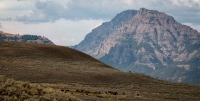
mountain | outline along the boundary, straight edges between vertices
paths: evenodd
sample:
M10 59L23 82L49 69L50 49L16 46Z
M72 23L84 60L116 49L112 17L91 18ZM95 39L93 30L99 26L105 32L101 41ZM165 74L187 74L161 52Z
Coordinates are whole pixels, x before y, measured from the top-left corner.
M138 12L134 10L128 10L119 14L109 22L102 23L102 25L92 30L92 32L86 35L85 39L80 43L78 45L74 46L74 48L86 53L94 57L99 58L105 55L108 50L109 52L109 47L112 47L112 43L113 45L115 44L111 42L111 43L102 49L100 48L101 46L99 45L105 41L103 40L109 37L109 36L115 32L115 30L122 26L122 25L126 23L133 18L133 16Z
M196 30L190 27L177 22L173 17L161 12L154 10L149 10L142 7L139 11L132 10L128 10L123 12L119 14L110 21L104 23L98 27L92 30L92 32L86 35L85 39L80 43L73 47L76 49L86 53L96 58L109 65L121 70L142 73L158 78L172 81L179 82L191 83L200 84L200 33Z
M0 31L0 41L5 41L20 42L24 42L33 43L48 44L55 44L47 38L35 35L24 35L14 34L6 33L2 31Z
M41 44L37 44L17 42L10 42L0 41L0 100L3 101L31 100L32 101L38 100L53 101L75 101L80 99L80 101L137 101L169 101L173 100L188 101L200 101L200 90L199 92L200 86L187 84L176 83L160 80L147 76L140 74L124 72L118 70L105 64L94 58L86 54L71 48L61 46Z

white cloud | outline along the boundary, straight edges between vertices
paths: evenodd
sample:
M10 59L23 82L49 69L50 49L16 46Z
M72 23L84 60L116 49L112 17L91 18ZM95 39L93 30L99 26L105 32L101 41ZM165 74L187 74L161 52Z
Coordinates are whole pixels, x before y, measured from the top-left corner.
M196 6L200 6L200 0L171 0L172 4L174 5L185 6L192 7Z
M22 22L13 21L11 22L5 22L5 20L2 24L2 26L5 26L2 29L3 31L15 34L28 34L44 36L48 38L54 42L55 44L60 45L66 46L78 44L79 42L83 40L87 33L91 32L91 29L95 28L97 24L104 22L104 20L82 20L76 21L61 19L60 19L54 22L37 23L31 24L26 24Z
M71 0L71 1L67 3L68 11L71 11L69 12L72 16L73 17L86 18L86 19L90 18L93 19L109 19L113 17L118 13L124 10L124 9L128 9L129 5L126 3L122 1L124 0Z
M171 16L175 17L175 19L182 23L188 22L193 23L200 23L200 0L65 0L67 1L59 0L54 1L52 0L42 0L35 2L35 6L32 10L32 13L25 14L21 16L16 17L16 20L21 21L32 23L33 22L42 22L55 21L61 18L63 18L68 20L72 20L93 19L100 19L109 20L113 18L116 14L128 9L135 9L137 10L143 7L149 9L161 11L171 15Z
M1 24L0 22L0 28L3 28Z
M187 25L196 30L199 32L200 32L200 23L199 25L195 25L191 23L184 23L182 24Z
M16 0L0 0L0 15L1 15L0 17L3 18L9 17L13 17L21 15L28 14L32 11L32 8L34 8L34 2L36 1L26 1L20 2Z
M124 10L128 9L128 7L132 5L128 4L127 5L128 1L126 2L119 0L72 0L65 2L60 2L63 0L51 1L52 0L48 1L44 0L45 1L39 1L35 2L35 6L36 7L32 8L32 11L26 14L22 15L14 15L16 16L14 20L29 23L46 22L51 21L55 21L61 18L63 18L69 20L73 20L92 19L107 19L107 20L112 18L118 13L119 13Z
M22 21L27 23L34 22L32 23L43 22L54 21L65 17L65 8L58 3L57 3L50 1L42 2L38 1L35 3L35 7L37 7L33 9L31 14L20 16L18 16L14 19L17 21Z
M106 22L102 20L102 22L100 19L100 22L94 23L95 24L88 29L91 31L95 28L96 28L101 25L102 25L103 22Z
M66 46L71 46L72 45L77 44L76 39L70 38L72 39L64 38L56 38L52 40L52 41L58 45L62 45L65 46L63 43L67 43L70 44Z
M1 1L0 2L1 2L0 5L0 9L4 9L8 8L8 5L4 3Z
M123 2L124 2L130 6L133 2L133 0L123 0Z
M200 0L39 0L33 1L35 0L12 1L8 0L2 0L4 1L0 1L0 5L2 5L2 9L0 8L1 15L6 15L10 17L13 17L17 16L14 20L26 22L30 23L41 22L55 21L61 18L63 18L67 20L73 20L94 19L101 19L108 20L112 19L115 15L125 10L129 9L133 9L137 10L144 7L144 8L161 11L171 15L172 16L179 22L183 23L188 22L193 23L200 24ZM6 9L8 11L2 11ZM8 10L11 9L13 10ZM20 10L15 10L18 9ZM10 16L13 15L15 16Z

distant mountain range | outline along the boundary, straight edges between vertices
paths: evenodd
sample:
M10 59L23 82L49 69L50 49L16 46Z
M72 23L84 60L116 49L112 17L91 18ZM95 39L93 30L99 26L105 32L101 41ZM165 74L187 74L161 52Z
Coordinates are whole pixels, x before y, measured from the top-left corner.
M52 41L45 37L34 35L24 35L14 34L6 33L2 31L0 31L0 41L5 41L20 42L24 42L33 43L48 44L54 44Z
M103 23L98 27L94 29L90 33L86 35L85 39L77 45L72 48L82 51L100 60L109 65L121 70L141 73L162 79L178 82L192 83L196 84L200 84L200 33L196 30L190 27L177 22L173 17L161 12L154 10L150 10L143 8L139 10L127 10L122 12L112 19L111 21Z

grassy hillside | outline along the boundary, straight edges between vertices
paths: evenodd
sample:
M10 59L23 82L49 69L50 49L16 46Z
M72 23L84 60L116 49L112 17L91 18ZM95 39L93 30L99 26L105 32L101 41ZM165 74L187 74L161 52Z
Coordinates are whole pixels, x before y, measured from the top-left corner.
M17 81L13 79L2 77L4 76L0 76L0 100L3 101L37 101L80 101L80 100L70 95L68 95L58 90L50 88L44 87L39 86L41 85L36 84L32 84L28 82Z
M74 96L84 101L114 101L118 100L125 101L130 101L134 100L141 101L182 101L195 101L200 100L200 86L194 85L175 83L160 80L147 76L140 74L128 73L120 71L108 66L89 56L76 50L65 47L52 45L35 44L25 43L4 42L0 42L0 75L7 77L16 79L21 81L17 81L11 79L7 79L3 78L1 82L1 92L10 92L9 88L10 89L22 89L21 94L20 92L9 95L11 93L4 93L4 95L1 94L1 98L16 99L16 94L21 95L27 95L31 98L40 99L42 95L33 95L32 92L39 92L36 90L31 90L38 88L42 88L44 92L49 89L53 89L53 91L58 92L59 96L53 93L49 95L45 92L43 96L51 96L58 100L64 96L61 94L66 94L70 96ZM25 85L30 85L31 89L27 91L23 92L26 87L23 82L22 81L32 82ZM25 93L30 91L32 95L28 94ZM10 86L3 86L8 84Z
M107 66L95 59L85 54L70 48L52 45L34 44L24 43L4 42L0 42L0 74L20 80L25 80L33 82L49 82L66 81L70 82L79 81L79 82L84 81L88 81L92 80L97 81L96 78L100 75L102 75L101 72L107 73L111 71L114 72L118 72L118 70L116 70L111 67ZM87 73L91 73L89 77Z

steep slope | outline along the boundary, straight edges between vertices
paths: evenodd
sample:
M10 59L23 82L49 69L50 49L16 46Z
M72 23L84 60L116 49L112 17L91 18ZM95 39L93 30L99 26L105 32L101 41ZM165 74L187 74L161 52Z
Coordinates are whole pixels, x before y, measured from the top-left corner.
M73 47L74 48L91 55L92 56L99 58L105 55L108 50L109 52L109 48L112 47L112 44L111 44L106 47L104 47L104 50L102 50L100 45L104 40L105 39L109 36L117 29L123 25L123 24L128 22L128 21L134 17L137 12L138 11L132 10L126 10L119 14L109 22L102 23L102 25L92 30L92 32L88 34L82 42L78 45ZM100 48L101 50L99 50Z
M20 42L24 42L33 43L48 44L55 44L47 38L35 35L25 35L13 34L7 33L0 31L0 41L5 41Z
M118 25L119 27L117 28L105 38L99 38L104 41L100 43L95 40L90 41L93 43L96 43L96 46L92 48L91 47L82 45L81 43L85 43L90 44L86 39L90 36L96 36L89 33L85 39L75 48L93 56L99 59L105 63L109 65L113 66L121 70L137 72L142 73L163 79L174 81L192 83L200 83L200 79L196 78L193 78L190 72L197 77L200 70L200 33L186 25L183 25L175 21L174 18L164 13L153 10L148 10L142 7L136 14L125 23ZM103 23L102 25L93 30L99 30L105 26ZM83 48L90 49L90 52L83 50ZM117 15L114 19L120 19ZM102 35L107 35L105 31ZM111 23L112 22L106 22Z

